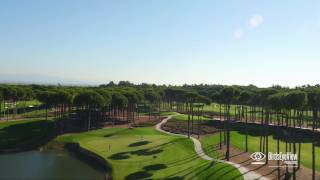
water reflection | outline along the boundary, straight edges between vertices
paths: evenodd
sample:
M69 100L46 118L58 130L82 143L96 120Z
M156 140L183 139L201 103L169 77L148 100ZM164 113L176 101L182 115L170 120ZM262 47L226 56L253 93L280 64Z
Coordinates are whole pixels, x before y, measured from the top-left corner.
M0 155L0 179L96 179L104 180L104 174L103 172L76 158L72 156L67 152L63 151L31 151L27 152L12 154L6 154Z

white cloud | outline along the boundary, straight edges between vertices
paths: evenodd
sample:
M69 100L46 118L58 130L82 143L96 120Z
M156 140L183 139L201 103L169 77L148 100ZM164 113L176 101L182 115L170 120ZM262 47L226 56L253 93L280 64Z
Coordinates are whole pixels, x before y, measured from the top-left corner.
M249 19L248 24L248 28L250 29L255 28L261 25L264 21L264 19L262 15L258 14L254 15Z
M254 14L256 15L251 16L249 20L247 22L246 26L239 28L235 29L233 32L233 37L237 39L239 39L243 37L246 31L259 27L264 22L264 18L263 16L259 14Z
M244 30L241 28L237 28L239 29L234 30L233 34L234 38L238 39L242 38L244 34Z

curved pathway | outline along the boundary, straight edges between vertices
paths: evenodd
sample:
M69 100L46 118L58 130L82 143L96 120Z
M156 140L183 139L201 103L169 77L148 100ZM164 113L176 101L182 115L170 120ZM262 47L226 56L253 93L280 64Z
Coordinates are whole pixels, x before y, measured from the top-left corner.
M221 159L215 159L206 155L204 151L202 149L201 142L195 138L191 137L190 137L194 144L195 150L199 157L200 157L205 160L211 161L215 161L232 165L233 166L239 170L245 180L252 180L257 179L264 180L268 180L268 178L263 177L263 176L244 167L239 164L234 163L229 161L219 160ZM166 130L161 129L161 126L166 123L166 122L172 118L172 116L169 116L156 125L156 130L157 130L164 133L172 135L184 137L188 137L187 135L179 134L177 134L165 131Z

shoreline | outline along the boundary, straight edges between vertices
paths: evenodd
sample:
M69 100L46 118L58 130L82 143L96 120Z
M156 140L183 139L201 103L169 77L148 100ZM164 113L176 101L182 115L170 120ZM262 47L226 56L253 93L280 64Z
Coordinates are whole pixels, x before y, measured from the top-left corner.
M105 180L112 180L112 167L107 161L107 160L97 154L82 147L81 146L79 143L64 143L63 145L66 150L72 153L76 153L74 155L79 159L84 161L94 167L98 167L102 169L101 170L105 171L103 172L105 176Z

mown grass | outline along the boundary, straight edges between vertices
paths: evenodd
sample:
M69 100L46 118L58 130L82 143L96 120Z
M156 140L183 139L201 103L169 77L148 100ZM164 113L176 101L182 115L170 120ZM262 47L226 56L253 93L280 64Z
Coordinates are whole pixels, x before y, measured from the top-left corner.
M40 104L42 103L37 100L31 100L29 101L18 101L16 105L17 105L18 108L21 107L36 106L42 105Z
M25 119L30 118L44 118L46 115L46 110L44 109L37 109L27 112L19 113L15 116L21 118L27 118ZM52 117L54 114L52 111L48 110L48 117ZM14 116L14 114L9 114L9 118L10 120L15 119ZM7 115L5 117L3 113L0 116L1 117L6 119Z
M178 115L178 113L176 112L162 112L161 111L160 116L167 116Z
M194 150L193 143L188 139L164 134L157 131L152 127L145 127L143 128L128 129L122 128L103 129L77 134L71 134L60 136L56 140L60 142L77 142L83 147L99 155L107 160L111 165L113 170L112 174L114 179L142 179L144 178L157 179L240 179L243 177L237 169L229 165L221 163L215 163L203 160L198 157Z
M188 115L184 114L178 114L173 117L175 120L184 120L184 121L188 120ZM200 115L199 120L209 120L211 119L203 116L201 116ZM195 116L194 115L193 120L197 121L198 120L198 116ZM190 115L190 119L191 121L191 117Z
M310 143L301 143L301 164L306 167L308 168L312 168L312 144ZM220 139L219 138L219 133L215 133L217 134L202 137L201 141L206 148L204 148L206 152L214 157L218 156L215 152L211 152L213 146L218 144ZM242 150L245 151L245 135L240 133L236 131L233 131L229 134L231 134L230 142L233 146ZM256 136L248 135L248 148L249 152L259 152L260 150L260 136ZM277 151L277 141L271 134L269 137L269 152L273 152L276 153ZM280 152L286 152L285 149L285 142L281 141L280 142ZM318 160L320 153L320 147L316 147L316 157ZM320 164L316 162L316 167L317 171L320 171ZM297 151L298 153L298 143L296 143Z
M22 108L32 106L37 106L41 105L41 102L40 102L36 100L30 100L28 101L20 101L16 102L16 106L13 106L15 105L8 103L10 104L6 104L6 107L10 109L15 108ZM1 112L3 112L5 108L4 107L3 101L1 104Z
M8 122L1 122L0 125L0 150L16 148L21 149L27 148L38 145L41 142L45 139L50 137L54 132L55 131L54 124L54 120L34 119L32 120L24 120Z
M220 141L220 137L219 134L213 134L215 135L210 135L204 136L200 138L200 141L202 145L202 147L205 153L209 155L211 157L218 159L220 158L219 154L216 150L216 145L218 145ZM223 139L223 136L222 137Z

